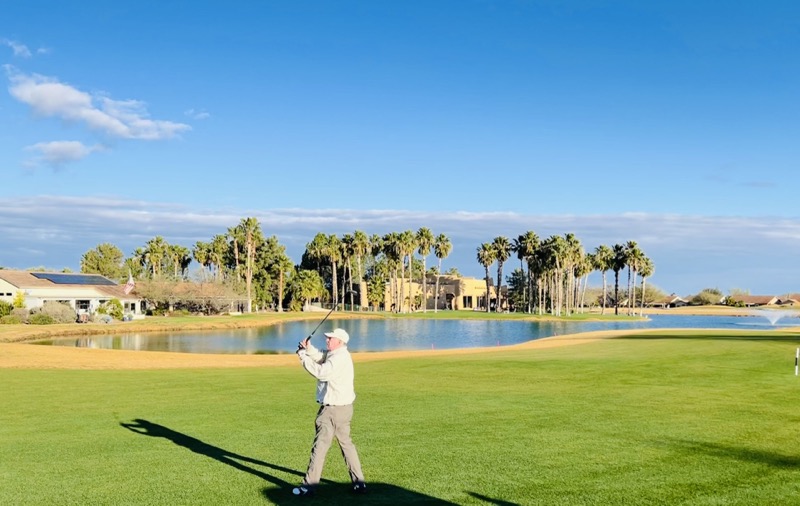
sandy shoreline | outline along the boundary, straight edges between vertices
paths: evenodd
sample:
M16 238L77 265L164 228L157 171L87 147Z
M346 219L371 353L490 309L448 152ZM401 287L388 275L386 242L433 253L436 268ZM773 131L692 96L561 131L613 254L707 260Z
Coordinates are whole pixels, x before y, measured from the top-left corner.
M0 343L0 368L35 369L67 369L120 370L207 368L270 367L297 366L298 358L293 354L251 355L180 353L174 352L116 350L44 346L22 343ZM354 362L362 362L413 357L475 354L507 349L542 349L560 346L576 345L625 334L633 331L599 331L587 333L556 336L503 347L467 348L461 349L370 352L353 352Z
M31 345L24 342L58 336L116 333L122 331L119 325L95 325L81 326L70 324L35 328L26 326L4 332L0 336L0 356L0 368L31 369L83 369L128 370L159 369L265 367L297 366L297 357L293 354L257 355L211 354L114 350ZM504 347L470 348L464 349L366 352L354 353L354 361L360 362L422 356L458 355L484 353L501 349L542 349L560 346L576 345L623 335L642 330L617 331L599 331L550 337ZM239 321L223 320L189 324L178 326L179 330L193 330L223 328L243 328L259 325L266 325L301 319L319 318L319 315L304 314L277 320L245 320ZM645 310L645 314L710 314L752 316L747 310L736 308L684 308L660 310ZM151 326L141 325L125 330L142 331L174 330L167 325L160 324ZM350 315L350 317L363 317L368 315ZM337 314L337 318L348 316Z

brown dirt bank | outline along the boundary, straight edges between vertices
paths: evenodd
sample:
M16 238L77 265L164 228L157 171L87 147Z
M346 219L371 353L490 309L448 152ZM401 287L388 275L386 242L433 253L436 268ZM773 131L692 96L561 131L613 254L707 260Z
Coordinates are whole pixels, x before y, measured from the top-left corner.
M37 369L99 369L124 370L202 368L222 368L296 366L299 361L294 354L259 355L205 354L117 350L44 346L20 343L0 343L0 368ZM500 348L495 347L440 350L393 351L383 352L353 353L354 361L361 362L411 357L475 354L507 349L542 349L560 346L576 345L627 334L636 331L599 331L587 333L557 336Z

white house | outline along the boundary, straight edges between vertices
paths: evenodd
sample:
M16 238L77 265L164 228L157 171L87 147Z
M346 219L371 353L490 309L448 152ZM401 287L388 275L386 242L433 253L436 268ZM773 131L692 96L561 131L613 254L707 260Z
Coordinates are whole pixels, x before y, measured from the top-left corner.
M25 307L29 309L40 307L47 301L54 301L68 304L75 309L76 314L94 314L100 305L113 299L118 299L122 303L125 314L142 315L145 309L145 302L133 293L126 294L124 286L98 274L87 274L21 271L0 269L0 300L12 303L19 292L23 294Z

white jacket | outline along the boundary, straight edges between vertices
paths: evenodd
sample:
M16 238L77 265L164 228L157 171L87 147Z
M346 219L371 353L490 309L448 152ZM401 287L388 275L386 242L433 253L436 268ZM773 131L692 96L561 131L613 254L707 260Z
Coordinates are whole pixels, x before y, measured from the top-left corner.
M303 367L314 377L318 380L317 385L316 399L319 404L340 406L352 404L356 396L354 389L354 368L352 358L345 344L333 351L321 351L309 344L306 349L301 349L298 353Z

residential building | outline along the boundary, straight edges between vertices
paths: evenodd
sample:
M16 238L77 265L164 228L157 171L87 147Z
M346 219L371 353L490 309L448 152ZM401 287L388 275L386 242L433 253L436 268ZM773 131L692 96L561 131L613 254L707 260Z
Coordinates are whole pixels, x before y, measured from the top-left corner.
M96 274L59 273L47 272L35 272L0 269L0 299L11 304L20 292L26 308L31 309L43 306L45 302L54 301L68 304L75 309L77 315L85 314L92 315L104 303L116 298L122 303L124 312L133 316L143 315L145 310L145 302L133 292L126 294L125 287L103 276Z

